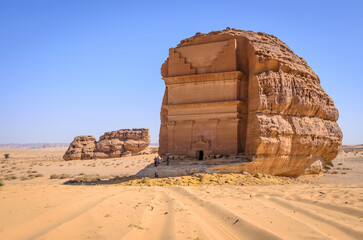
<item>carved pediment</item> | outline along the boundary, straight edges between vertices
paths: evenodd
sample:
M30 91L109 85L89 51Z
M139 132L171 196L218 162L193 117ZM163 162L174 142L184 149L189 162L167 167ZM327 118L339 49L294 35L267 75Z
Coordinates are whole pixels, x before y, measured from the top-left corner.
M199 137L199 140L192 143L192 147L193 149L208 150L210 146L210 142L206 140L203 139L203 137Z

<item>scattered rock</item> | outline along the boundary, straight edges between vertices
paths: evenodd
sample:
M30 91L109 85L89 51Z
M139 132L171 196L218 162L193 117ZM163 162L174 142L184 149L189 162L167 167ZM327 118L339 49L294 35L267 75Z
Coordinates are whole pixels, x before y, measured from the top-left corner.
M323 173L326 165L325 162L319 159L319 160L316 161L312 163L309 167L305 169L304 173L305 175L310 174L318 174Z
M282 184L301 183L306 181L295 178L275 176L260 174L256 177L251 175L235 174L215 174L197 174L190 176L171 177L163 178L152 178L146 177L138 179L131 179L126 181L122 181L119 185L132 186L168 186L173 185L188 186L211 185L237 185L241 186L246 185L271 185Z

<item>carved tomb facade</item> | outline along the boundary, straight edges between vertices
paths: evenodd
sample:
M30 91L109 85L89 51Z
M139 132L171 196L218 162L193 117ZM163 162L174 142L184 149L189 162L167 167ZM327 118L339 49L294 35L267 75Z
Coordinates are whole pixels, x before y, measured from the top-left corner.
M321 87L319 78L303 59L294 54L285 43L271 35L227 28L226 30L204 34L198 33L193 37L183 40L177 47L169 49L169 57L162 66L161 73L166 86L161 111L161 123L159 139L159 152L161 156L172 155L184 155L201 159L210 155L233 155L244 154L250 157L253 162L244 164L242 168L252 173L257 172L286 175L299 175L315 161L328 162L335 158L341 145L342 133L336 122L338 118L338 112L332 100Z

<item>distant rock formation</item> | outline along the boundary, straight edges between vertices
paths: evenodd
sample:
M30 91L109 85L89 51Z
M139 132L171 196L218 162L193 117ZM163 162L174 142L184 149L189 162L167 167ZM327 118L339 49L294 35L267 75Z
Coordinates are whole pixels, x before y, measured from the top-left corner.
M76 160L95 159L114 158L124 156L136 155L148 147L150 143L149 129L121 129L116 131L108 132L101 136L98 142L96 140L93 136L80 136L76 137L70 145L68 149L63 157L64 160Z
M68 147L69 145L69 143L31 143L23 144L10 143L6 144L0 144L0 148L29 148L33 149L46 148L61 148Z
M159 140L159 152L160 156L176 155L192 157L202 160L217 155L244 155L250 158L251 162L242 164L241 169L251 173L263 173L276 175L295 176L303 174L306 169L315 162L318 167L320 163L327 163L333 160L337 155L342 143L342 132L337 123L339 115L333 101L321 87L319 77L302 58L298 56L283 42L274 36L260 32L246 31L228 28L221 31L216 31L206 34L198 33L194 36L181 41L177 47L169 49L169 56L160 69L166 86L161 111L161 122Z

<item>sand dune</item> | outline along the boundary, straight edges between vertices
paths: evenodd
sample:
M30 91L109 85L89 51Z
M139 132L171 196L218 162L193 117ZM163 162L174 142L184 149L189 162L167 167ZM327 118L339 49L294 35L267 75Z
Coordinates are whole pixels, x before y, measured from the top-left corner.
M45 176L27 180L4 180L5 185L0 188L0 239L363 239L363 182L361 176L362 159L360 154L343 153L335 161L335 167L325 176L310 178L305 176L303 181L292 181L288 184L242 186L230 185L172 186L163 187L155 186L123 186L119 184L110 184L90 186L86 185L62 185L68 179L48 179L54 171L72 173L72 166L77 166L79 171L97 172L102 175L104 169L107 174L119 163L124 160L118 159L98 162L95 167L84 165L84 161L71 162L71 167L66 163L59 167L61 161L56 159L49 160L43 159L43 166L34 167ZM14 170L17 175L26 170L34 159L28 161L24 158L20 160L3 160L1 170L9 169L14 166L24 170ZM152 156L137 156L122 162L135 165L128 171L134 172L152 160ZM347 183L347 176L354 180Z

